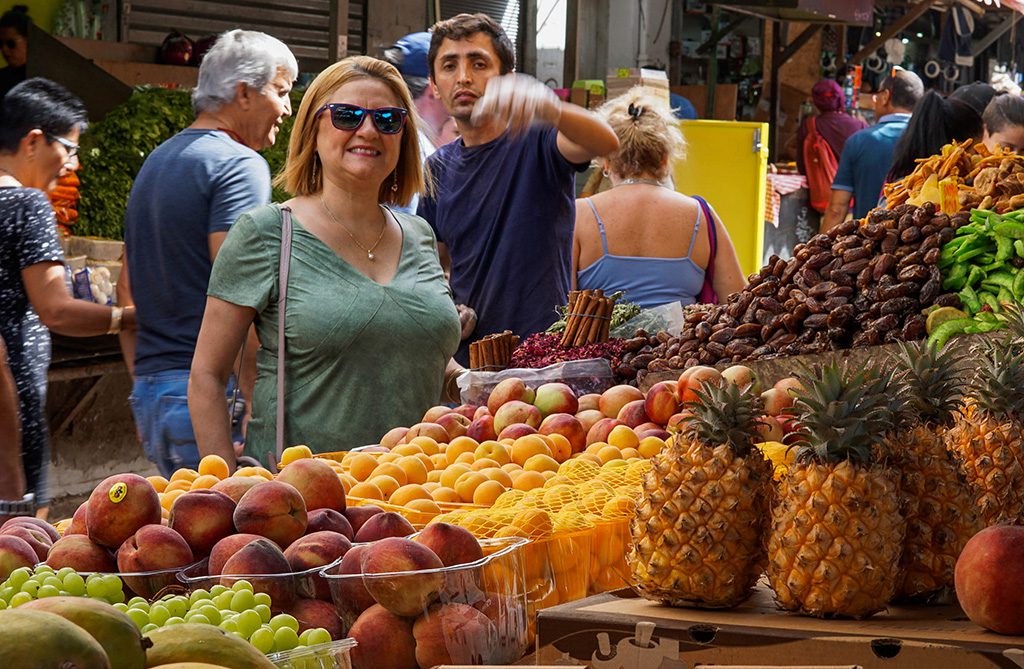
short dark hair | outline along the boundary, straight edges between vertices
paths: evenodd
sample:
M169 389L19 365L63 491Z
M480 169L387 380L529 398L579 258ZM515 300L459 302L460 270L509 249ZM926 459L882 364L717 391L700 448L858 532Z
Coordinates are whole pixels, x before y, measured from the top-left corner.
M999 132L1009 126L1024 126L1024 98L1018 95L1002 94L994 97L985 108L982 119L989 133Z
M912 110L925 93L923 83L918 75L911 71L898 67L894 67L889 75L883 83L882 89L891 91L891 103L893 107L901 109Z
M16 153L22 139L34 129L40 129L48 136L59 136L67 134L76 128L84 129L87 124L87 113L84 104L66 89L53 81L38 77L26 80L13 87L3 99L0 109L0 153Z
M483 33L490 35L493 47L499 59L501 74L507 74L515 70L515 57L513 45L502 27L488 15L481 13L473 14L463 13L437 23L430 29L431 39L428 55L428 63L431 78L434 78L434 63L441 45L446 38L455 41L467 39L476 34Z
M14 28L17 33L23 37L28 37L29 28L34 23L28 13L28 7L25 5L16 5L0 17L0 28Z

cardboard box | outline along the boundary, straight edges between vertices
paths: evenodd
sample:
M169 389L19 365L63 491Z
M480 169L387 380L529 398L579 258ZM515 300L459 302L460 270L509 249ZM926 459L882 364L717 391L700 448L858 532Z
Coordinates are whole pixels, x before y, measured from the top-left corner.
M669 100L669 85L667 74L663 71L644 68L614 68L609 70L607 81L607 98L611 99L624 93L636 86L642 86L652 95L664 99L667 104Z
M866 669L924 668L931 669L984 669L1024 667L1024 637L1005 636L987 632L969 622L957 606L894 607L867 620L825 620L788 614L777 609L770 591L763 582L748 602L734 610L707 610L672 608L639 598L628 591L599 595L539 612L537 663L588 666L597 669L678 669L704 665L783 666L857 666Z

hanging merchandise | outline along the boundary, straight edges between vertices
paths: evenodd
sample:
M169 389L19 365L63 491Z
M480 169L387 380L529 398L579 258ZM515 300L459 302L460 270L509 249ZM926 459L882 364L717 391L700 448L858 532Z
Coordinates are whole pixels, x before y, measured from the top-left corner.
M875 73L881 73L885 68L885 60L881 57L877 51L866 58L864 62L864 68L870 72Z
M933 59L926 62L923 72L926 78L931 79L935 79L942 75L942 71L943 69L941 65L938 61Z
M974 28L974 19L970 12L961 6L952 6L948 12L944 23L939 46L939 60L961 66L972 66L974 62L971 46L971 38Z
M906 46L899 38L891 38L885 41L884 46L886 54L886 60L889 64L896 65L901 65L905 58Z

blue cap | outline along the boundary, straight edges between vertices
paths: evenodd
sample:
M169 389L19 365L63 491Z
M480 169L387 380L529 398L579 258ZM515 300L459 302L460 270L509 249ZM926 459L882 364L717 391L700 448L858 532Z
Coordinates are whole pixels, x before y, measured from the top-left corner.
M402 64L398 69L403 76L429 78L429 69L427 59L432 35L428 32L419 32L405 36L395 43L394 48L403 54Z

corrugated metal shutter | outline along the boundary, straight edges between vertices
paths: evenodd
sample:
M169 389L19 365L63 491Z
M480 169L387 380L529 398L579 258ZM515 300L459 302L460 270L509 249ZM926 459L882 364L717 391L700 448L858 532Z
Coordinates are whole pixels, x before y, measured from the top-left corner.
M121 38L125 41L158 46L170 30L177 29L195 38L236 28L262 31L279 38L289 46L304 69L321 69L329 63L330 43L330 13L333 0L279 0L275 2L244 0L221 2L210 0L135 0L124 2ZM366 24L366 0L348 1L348 53L363 53L365 48Z
M440 0L441 19L446 19L461 13L484 13L500 23L515 47L517 55L519 52L519 44L518 40L520 24L520 16L521 4L519 0Z

